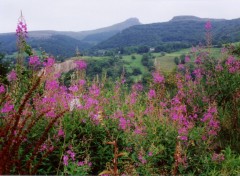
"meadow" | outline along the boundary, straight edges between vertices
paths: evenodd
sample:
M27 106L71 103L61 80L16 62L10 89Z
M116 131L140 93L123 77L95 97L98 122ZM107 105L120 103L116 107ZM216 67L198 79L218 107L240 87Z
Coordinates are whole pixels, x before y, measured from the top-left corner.
M71 74L68 85L64 85L61 81L61 74L54 71L55 58L49 57L42 58L35 55L30 55L26 67L22 62L23 58L26 30L20 22L17 32L19 45L19 53L16 66L6 75L7 83L0 83L0 174L21 174L30 175L34 174L49 175L186 175L236 175L240 174L240 76L240 63L239 58L226 48L219 50L212 50L208 45L204 47L196 47L186 54L184 62L176 66L173 59L183 53L172 53L164 55L155 54L156 63L150 74L151 78L143 86L142 81L128 84L124 74L114 80L110 79L105 75L97 79L88 78L87 69L90 65L87 58L75 60L76 68ZM135 55L135 59L130 56L124 56L116 62L125 64L125 69L130 70L134 67L138 67L143 73L147 69L141 64L141 55ZM205 30L210 34L210 27Z

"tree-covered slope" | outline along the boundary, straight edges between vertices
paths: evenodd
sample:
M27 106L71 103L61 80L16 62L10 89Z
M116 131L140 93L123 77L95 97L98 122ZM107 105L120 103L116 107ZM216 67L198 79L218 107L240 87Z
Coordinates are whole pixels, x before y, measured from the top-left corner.
M201 20L197 19L197 20L190 18L191 19L177 20L172 20L168 22L151 24L141 25L134 26L127 29L105 41L97 45L94 49L105 49L112 48L133 46L146 45L154 47L164 44L169 43L179 43L190 45L194 45L205 41L205 31L204 26L206 22L206 19ZM217 44L222 43L240 41L240 19L235 19L233 20L211 20L212 26L213 44Z

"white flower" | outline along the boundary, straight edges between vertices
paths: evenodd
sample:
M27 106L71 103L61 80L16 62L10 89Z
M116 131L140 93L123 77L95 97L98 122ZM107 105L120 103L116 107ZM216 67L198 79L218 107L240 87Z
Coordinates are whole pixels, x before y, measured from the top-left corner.
M79 98L75 97L70 101L70 105L69 105L70 107L70 111L73 111L73 109L78 107L82 105L81 104L79 100Z

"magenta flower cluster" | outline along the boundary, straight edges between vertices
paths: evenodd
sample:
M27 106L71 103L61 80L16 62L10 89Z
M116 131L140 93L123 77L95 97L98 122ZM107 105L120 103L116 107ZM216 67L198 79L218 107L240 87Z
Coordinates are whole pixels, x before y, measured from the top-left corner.
M75 60L76 68L79 70L83 70L87 68L87 64L86 61L82 60L77 60L76 62Z
M158 84L164 83L164 79L165 81L164 76L162 76L159 72L155 71L152 75L154 80L154 83L160 83Z
M39 66L41 64L38 56L31 56L29 59L29 65L32 66Z
M13 82L11 81L16 81L17 79L17 75L16 71L12 70L7 76L8 81Z
M18 37L22 37L26 38L27 36L27 32L28 34L27 29L27 25L22 21L20 21L17 26L16 33L16 34Z

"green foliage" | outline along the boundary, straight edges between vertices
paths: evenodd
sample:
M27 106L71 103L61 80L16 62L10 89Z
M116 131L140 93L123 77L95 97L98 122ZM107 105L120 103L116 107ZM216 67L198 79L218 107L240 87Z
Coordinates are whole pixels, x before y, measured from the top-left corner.
M6 76L9 71L9 67L11 65L7 62L3 61L4 55L5 54L0 53L0 82L6 83L7 82L6 77Z
M162 51L166 52L170 52L178 50L178 49L187 48L200 43L204 43L205 39L205 31L203 27L206 21L203 20L185 20L181 21L171 21L163 23L159 23L143 25L138 25L127 29L105 41L97 45L95 48L100 49L105 49L121 47L136 46L145 46L143 45L154 47L156 52L160 52ZM233 42L237 42L240 40L239 31L239 26L240 22L239 18L234 20L212 21L213 31L213 44L219 44Z

